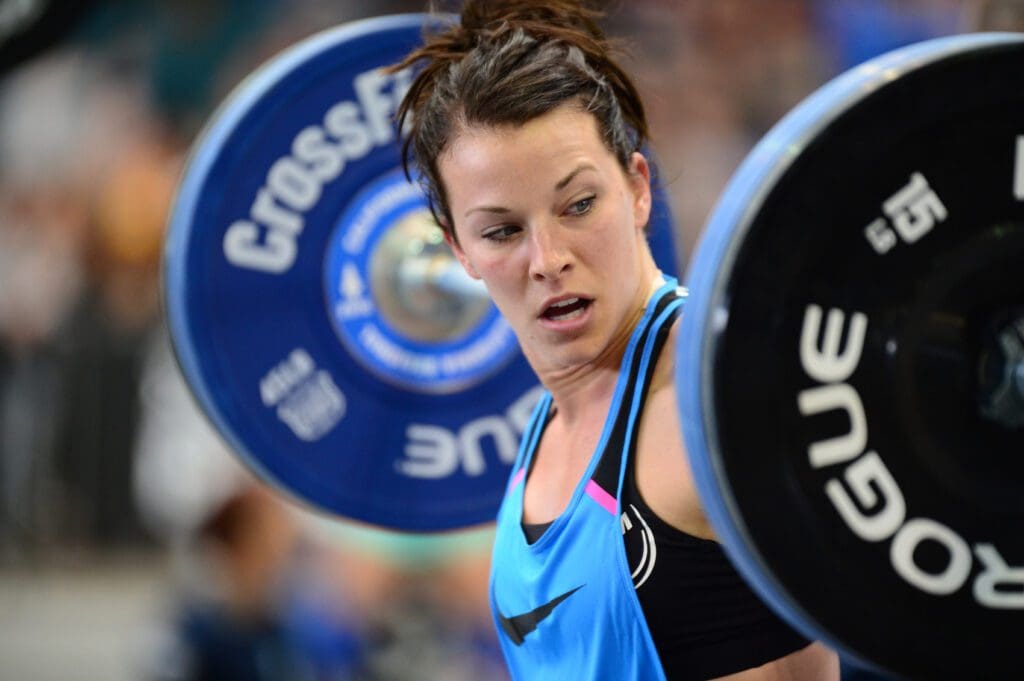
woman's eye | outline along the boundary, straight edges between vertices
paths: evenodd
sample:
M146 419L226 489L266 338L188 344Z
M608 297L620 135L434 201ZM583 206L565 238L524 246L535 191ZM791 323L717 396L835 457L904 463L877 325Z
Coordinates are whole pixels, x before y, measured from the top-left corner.
M515 235L518 231L517 227L513 225L504 225L488 231L483 234L483 238L495 241L504 241L509 239Z
M570 214L578 216L584 215L590 211L593 205L594 199L596 197L591 196L575 202L570 206L569 211Z

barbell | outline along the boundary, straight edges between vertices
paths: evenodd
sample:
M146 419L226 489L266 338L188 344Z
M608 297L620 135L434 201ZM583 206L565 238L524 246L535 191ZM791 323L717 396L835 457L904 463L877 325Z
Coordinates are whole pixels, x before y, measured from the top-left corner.
M929 41L882 56L839 76L795 108L752 150L722 195L687 271L689 298L676 354L680 418L701 502L731 560L763 599L797 628L863 662L914 678L1010 676L1016 669L1017 634L1024 623L1024 544L1015 538L1024 509L1024 275L1024 37L1016 34L975 34ZM402 173L393 113L412 75L381 71L417 46L424 24L448 18L400 15L355 22L311 37L271 60L236 89L212 119L191 153L170 220L164 261L167 320L180 366L207 416L253 470L298 501L329 512L397 530L436 531L490 521L497 510L518 440L540 390L509 329L478 284L464 275L447 250L419 189ZM651 246L661 270L674 275L676 256L668 202L656 181Z

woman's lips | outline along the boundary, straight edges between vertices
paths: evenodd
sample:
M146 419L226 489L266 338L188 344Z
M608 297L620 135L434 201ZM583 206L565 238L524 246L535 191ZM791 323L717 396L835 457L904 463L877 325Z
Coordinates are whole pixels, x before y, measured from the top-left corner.
M547 328L559 331L567 331L574 330L584 325L589 318L593 300L581 297L568 297L548 306L540 316L541 323Z
M542 316L553 321L558 321L571 318L578 316L589 304L589 300L578 297L572 297L558 302L548 307L544 312Z

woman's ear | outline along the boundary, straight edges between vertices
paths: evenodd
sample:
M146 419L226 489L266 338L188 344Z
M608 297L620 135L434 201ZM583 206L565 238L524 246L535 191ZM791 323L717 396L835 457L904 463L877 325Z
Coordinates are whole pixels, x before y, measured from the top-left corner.
M481 279L455 237L453 228L445 224L441 224L441 228L446 242L463 268L470 277L477 280Z
M650 217L652 199L650 183L651 178L649 165L645 157L640 152L633 152L630 157L627 176L633 195L633 203L636 227L642 230L646 227Z

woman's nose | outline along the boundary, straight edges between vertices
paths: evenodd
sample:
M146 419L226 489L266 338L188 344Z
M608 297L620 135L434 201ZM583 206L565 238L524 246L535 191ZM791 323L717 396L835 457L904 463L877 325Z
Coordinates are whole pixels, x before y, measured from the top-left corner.
M561 276L571 268L572 260L572 253L568 243L558 226L548 225L542 225L531 230L530 245L531 250L530 265L530 276L536 280L553 280Z

